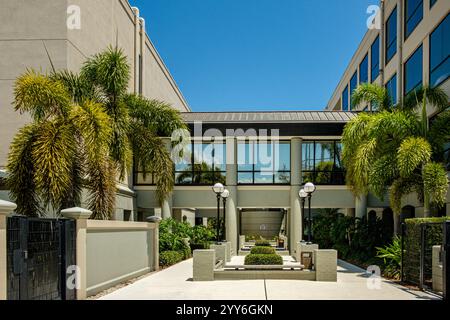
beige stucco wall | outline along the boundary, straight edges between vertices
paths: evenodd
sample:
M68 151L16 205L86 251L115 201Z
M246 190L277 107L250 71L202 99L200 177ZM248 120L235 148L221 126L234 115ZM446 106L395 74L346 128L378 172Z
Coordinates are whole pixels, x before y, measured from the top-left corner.
M92 221L88 220L86 253L87 296L92 295L126 280L146 273L155 269L155 256L154 225L145 223Z
M86 58L104 49L109 45L115 45L116 40L127 56L131 69L130 91L135 91L135 65L136 61L135 48L139 51L139 42L135 46L136 20L133 11L126 0L13 0L0 0L0 154L0 168L5 166L10 142L18 129L29 121L29 115L19 115L12 108L14 80L29 67L44 72L51 72L51 65L45 49L46 47L56 69L69 69L77 72ZM149 38L144 34L146 46L145 53L144 72L147 79L144 83L144 95L170 103L178 110L189 111L188 105ZM67 28L67 9L69 5L78 5L81 11L81 29L71 30Z

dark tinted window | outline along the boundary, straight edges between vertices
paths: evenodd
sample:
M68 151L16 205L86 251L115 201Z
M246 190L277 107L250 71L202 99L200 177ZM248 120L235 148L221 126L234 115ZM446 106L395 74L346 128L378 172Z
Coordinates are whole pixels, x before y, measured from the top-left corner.
M348 86L346 86L342 94L342 110L344 111L348 111L349 105L348 88Z
M423 1L421 0L405 0L405 39L412 33L418 24L419 24L423 17Z
M423 50L421 45L413 54L408 60L405 64L404 70L405 84L405 95L406 95L413 90L421 86L422 85L423 71Z
M372 82L378 77L379 73L379 36L377 36L371 47L371 82Z
M351 96L356 88L358 83L357 82L357 72L355 72L350 81L350 98ZM350 110L352 110L354 106L352 104L350 99Z
M438 1L436 0L430 0L430 8Z
M368 81L368 56L366 53L366 55L359 66L359 83L367 83Z
M430 83L432 86L436 86L442 83L449 77L450 73L450 58L449 60L450 52L450 15L447 16L435 30L430 37Z
M390 96L392 105L395 105L397 102L397 75L395 74L386 84L386 89L388 90L389 96Z
M386 60L386 64L390 61L397 51L397 9L395 8L388 19L386 23L386 54L385 52Z

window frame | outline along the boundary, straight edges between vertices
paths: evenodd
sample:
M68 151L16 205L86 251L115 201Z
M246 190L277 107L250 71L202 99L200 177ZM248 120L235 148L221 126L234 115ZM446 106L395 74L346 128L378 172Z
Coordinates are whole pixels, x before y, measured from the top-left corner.
M361 61L358 67L359 69L358 78L358 82L359 84L364 83L368 83L369 81L369 57L367 52L366 54L362 60ZM361 68L364 62L366 63L366 70L365 70L367 78L366 81L362 82L361 79L361 70L364 68Z
M420 4L415 8L409 17L407 16L408 6L408 0L404 0L404 6L405 10L404 19L404 41L406 41L412 33L413 33L423 20L424 16L424 5L423 0L420 0ZM409 21L415 14L420 7L422 8L422 16L415 26L411 29L409 33L408 32L408 23Z
M443 80L440 81L435 84L432 84L432 76L433 72L437 70L440 67L450 58L450 54L444 59L436 66L432 69L431 62L432 64L432 36L433 34L445 21L448 17L450 20L450 13L448 13L439 23L432 31L429 35L429 78L428 80L430 85L434 87L439 86L450 78L450 74Z
M351 78L350 77L349 86L349 110L352 111L354 107L352 104L352 95L353 91L357 88L358 84L358 71L355 71ZM353 89L352 85L352 82L354 79L355 85Z
M371 64L370 69L371 73L370 78L372 84L379 76L380 74L380 35L377 35L377 36L371 45ZM375 66L373 65L374 59L373 60L374 55L374 51L373 48L375 44L376 42L378 46L377 54L377 63ZM374 68L377 72L376 73L376 77L374 77Z
M403 66L403 84L404 82L403 95L405 97L410 93L415 90L422 85L423 85L423 66L424 68L423 59L423 43L421 43L413 52L408 58L405 62ZM422 53L421 66L421 71L422 75L421 78L420 83L417 84L407 92L407 88L406 83L407 85L406 77L407 79L407 73L406 71L408 63L414 56L420 49Z
M389 65L388 64L397 53L397 49L398 39L397 29L398 15L397 6L395 6L391 13L386 21L385 26L386 33L385 42L385 65ZM388 43L389 35L389 31L392 30L388 28L391 18L395 18L395 27L394 29L395 33L395 37L390 41L392 42ZM391 56L389 57L388 53L389 49L395 44L395 49Z

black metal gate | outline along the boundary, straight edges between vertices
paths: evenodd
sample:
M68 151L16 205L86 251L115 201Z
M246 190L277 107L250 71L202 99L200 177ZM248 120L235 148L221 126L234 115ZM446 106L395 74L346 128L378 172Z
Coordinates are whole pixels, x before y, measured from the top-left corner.
M21 216L12 216L7 219L7 246L8 300L75 300L75 288L66 288L67 266L75 265L75 221L68 219L55 219L29 218Z
M432 248L436 245L441 245L442 249L443 271L442 276L444 280L443 286L444 288L443 294L445 299L447 291L446 278L449 271L448 264L445 263L445 257L450 255L450 221L445 222L423 222L412 224L402 224L402 237L401 241L402 247L402 266L401 275L402 281L415 284L422 290L426 289L431 290L433 278L432 257Z

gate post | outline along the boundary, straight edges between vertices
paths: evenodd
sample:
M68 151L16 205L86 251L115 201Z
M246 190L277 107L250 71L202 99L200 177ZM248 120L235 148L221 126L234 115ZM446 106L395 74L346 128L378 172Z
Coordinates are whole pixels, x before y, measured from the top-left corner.
M86 257L87 235L87 221L92 214L92 211L77 207L62 210L61 213L65 218L76 219L76 263L78 267L78 272L79 272L77 281L76 296L77 300L82 300L86 299L87 295L87 279L86 275L87 271Z
M16 208L18 206L14 203L2 200L0 200L0 300L7 300L7 238L7 216L13 212Z

